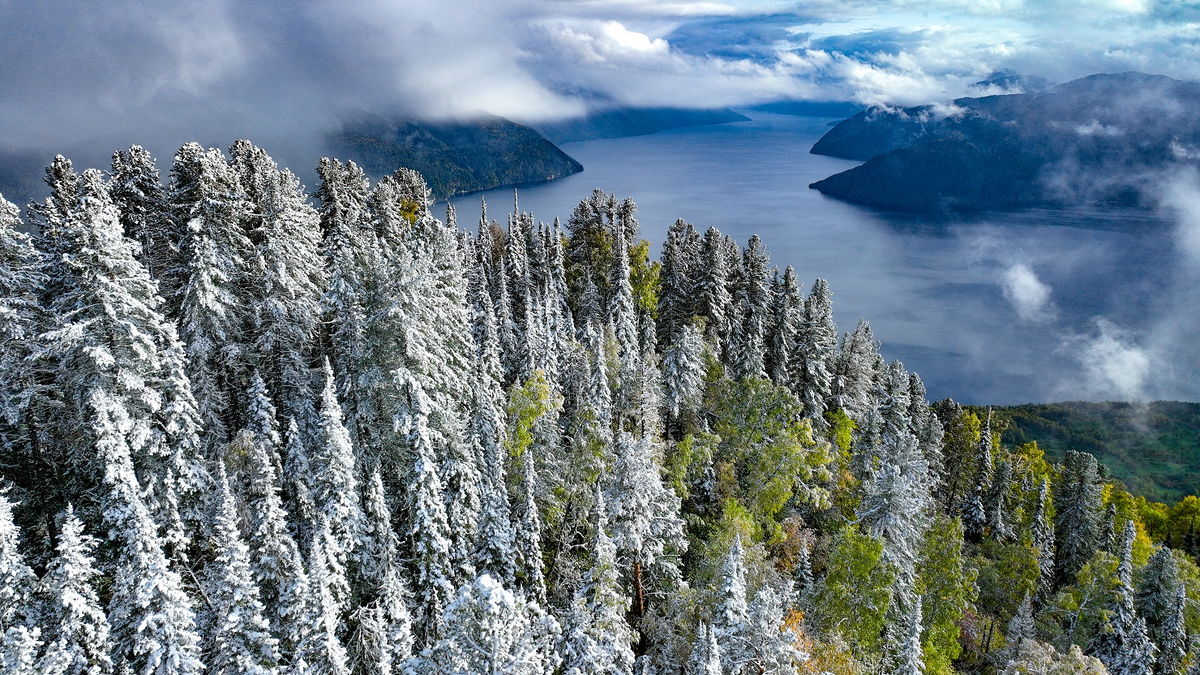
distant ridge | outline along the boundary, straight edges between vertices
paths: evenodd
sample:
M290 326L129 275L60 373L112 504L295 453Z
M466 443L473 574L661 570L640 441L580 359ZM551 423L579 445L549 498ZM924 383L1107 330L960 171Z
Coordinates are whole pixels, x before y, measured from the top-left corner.
M749 121L748 117L728 109L629 108L597 112L584 116L538 125L539 130L549 139L557 144L577 141L645 135L676 128L692 126L701 126L743 121Z
M1127 206L1151 206L1164 169L1184 165L1200 166L1200 84L1140 73L1096 74L1036 93L958 99L948 104L903 108L874 108L860 112L836 125L813 146L812 153L866 161L862 165L816 182L809 186L830 196L879 208L909 211L972 210L1094 203Z
M552 180L583 171L582 165L532 128L498 116L486 115L467 121L390 121L373 115L365 115L344 123L341 130L327 138L328 150L343 159L353 160L375 177L386 175L401 167L415 169L424 176L435 199L444 199L452 195L514 185Z

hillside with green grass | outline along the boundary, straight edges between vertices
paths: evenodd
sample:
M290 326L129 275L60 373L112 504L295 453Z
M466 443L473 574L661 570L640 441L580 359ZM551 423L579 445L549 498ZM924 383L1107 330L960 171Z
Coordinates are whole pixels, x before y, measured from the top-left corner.
M1002 443L1015 446L1034 441L1054 460L1061 460L1067 450L1091 453L1107 467L1114 478L1123 481L1131 492L1143 495L1149 499L1171 503L1188 494L1200 494L1200 403L1159 401L1151 403L1105 403L1071 402L1048 404L1031 404L993 409L993 414L1008 427L1003 432Z

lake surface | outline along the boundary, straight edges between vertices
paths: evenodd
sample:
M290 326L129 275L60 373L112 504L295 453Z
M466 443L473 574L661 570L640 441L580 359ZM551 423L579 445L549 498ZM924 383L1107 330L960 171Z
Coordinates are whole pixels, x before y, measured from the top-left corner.
M861 317L869 321L887 359L899 359L925 380L931 400L947 397L975 404L1006 404L1077 399L1200 399L1200 279L1198 258L1187 255L1186 239L1172 214L1090 208L1022 211L949 221L876 212L821 196L807 184L857 164L807 152L832 120L744 111L750 122L673 130L647 136L568 143L561 147L586 167L582 174L519 189L519 207L548 223L558 216L565 222L576 204L596 187L636 201L642 236L651 241L657 254L669 225L681 217L702 230L713 225L743 243L755 232L763 238L775 266L794 266L807 288L817 276L830 282L839 331L850 331ZM485 192L491 218L504 223L514 201L511 188ZM480 215L480 193L453 199L460 224L473 229Z

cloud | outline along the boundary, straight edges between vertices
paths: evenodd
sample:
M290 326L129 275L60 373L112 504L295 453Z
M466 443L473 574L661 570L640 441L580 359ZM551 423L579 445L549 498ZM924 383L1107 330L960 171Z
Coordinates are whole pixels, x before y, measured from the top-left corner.
M1093 321L1095 331L1091 334L1070 336L1064 340L1064 347L1077 358L1083 369L1083 381L1078 383L1065 383L1063 390L1075 395L1083 394L1085 398L1133 401L1148 400L1152 375L1159 369L1158 356L1155 352L1137 344L1132 336L1106 319L1098 318Z
M272 149L290 145L311 164L312 140L350 109L395 116L456 117L486 111L529 122L578 114L597 106L626 105L704 107L745 105L782 99L847 100L864 104L913 105L980 93L974 84L1002 70L1059 82L1093 72L1135 69L1200 79L1200 9L1183 2L1111 0L1065 3L1042 0L855 0L748 0L652 2L648 0L516 0L512 2L416 0L302 0L284 5L243 0L180 0L176 2L63 0L48 4L0 0L0 154L82 152L88 162L132 141L155 145L163 155L185 140L224 145L237 136L250 136Z
M1003 290L1005 298L1012 304L1019 317L1024 321L1039 322L1052 318L1054 309L1051 299L1051 287L1041 281L1026 263L1014 263L1003 273Z

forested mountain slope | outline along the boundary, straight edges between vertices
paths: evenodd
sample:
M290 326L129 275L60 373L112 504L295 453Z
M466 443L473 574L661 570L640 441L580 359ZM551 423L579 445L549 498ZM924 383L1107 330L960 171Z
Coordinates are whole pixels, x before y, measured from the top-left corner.
M1051 465L1036 445L1004 446L992 419L947 400L929 404L919 376L884 360L865 320L840 337L832 319L832 289L818 278L805 293L794 269L777 270L757 235L744 244L678 220L656 260L640 236L635 204L596 190L561 224L518 212L462 230L452 209L438 221L423 177L403 168L373 183L355 163L321 159L313 203L293 175L247 140L225 152L188 143L178 151L165 182L151 156L138 146L115 154L110 171L82 171L60 156L46 171L51 196L21 212L0 200L0 668L6 674L570 674L992 673L1065 672L1182 675L1197 658L1189 636L1200 630L1195 496L1170 506L1136 498L1108 479L1093 455L1071 451Z
M969 210L1089 203L1141 206L1152 205L1158 196L1157 185L1165 171L1195 165L1200 147L1200 84L1133 72L1089 76L1037 93L963 98L944 104L903 108L871 108L840 122L813 146L812 153L862 160L863 164L810 185L825 194L876 207L912 211Z
M583 170L581 165L534 129L497 116L484 116L474 120L436 122L407 120L392 122L373 116L362 116L346 122L338 133L329 135L326 141L331 152L356 161L370 176L383 177L402 167L412 167L425 177L433 198L441 200L453 195L505 186L547 181L573 174Z
M1066 451L1072 449L1092 453L1133 492L1157 500L1175 501L1189 494L1200 494L1200 404L1160 401L1149 403L1101 403L1073 402L1050 404L1032 404L995 409L996 415L1008 422L1002 438L1005 443L1017 445L1035 440L1053 459L1061 459Z

